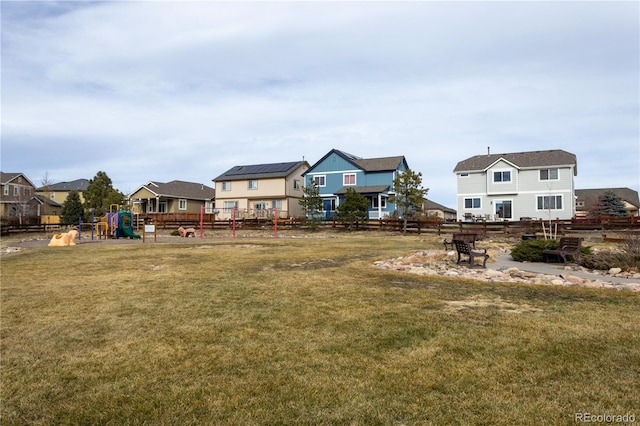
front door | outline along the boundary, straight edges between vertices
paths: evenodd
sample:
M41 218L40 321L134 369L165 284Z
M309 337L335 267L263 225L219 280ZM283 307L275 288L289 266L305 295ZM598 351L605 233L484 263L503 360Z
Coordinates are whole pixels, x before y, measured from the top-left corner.
M331 211L332 203L330 199L324 199L323 202L323 208L325 212L325 215L326 219L330 219L331 215Z
M512 201L508 200L504 200L502 201L496 201L495 206L495 214L497 218L501 219L505 219L512 220Z

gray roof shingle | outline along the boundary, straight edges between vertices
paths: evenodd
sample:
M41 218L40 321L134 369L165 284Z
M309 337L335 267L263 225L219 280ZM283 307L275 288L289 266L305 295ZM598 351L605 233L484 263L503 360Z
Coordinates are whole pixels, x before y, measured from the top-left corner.
M214 188L202 184L176 180L167 183L157 182L150 182L146 185L143 186L157 195L172 198L184 198L194 200L210 200L214 198L215 192Z
M548 150L544 151L537 151L510 153L479 155L471 157L458 163L454 169L454 172L474 172L486 170L493 164L501 159L509 162L520 168L532 168L552 166L574 166L574 173L577 173L577 160L574 154L561 150Z

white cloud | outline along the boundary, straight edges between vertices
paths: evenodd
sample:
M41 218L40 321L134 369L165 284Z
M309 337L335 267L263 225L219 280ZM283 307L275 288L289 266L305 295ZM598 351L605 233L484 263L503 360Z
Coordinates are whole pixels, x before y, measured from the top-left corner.
M124 192L150 180L182 179L206 183L233 165L306 159L312 164L334 147L365 157L405 155L411 167L420 172L433 200L454 207L455 183L452 171L458 161L491 148L493 153L559 148L578 154L578 187L595 187L602 182L639 189L638 59L638 4L627 2L372 2L155 2L47 3L43 11L29 2L3 4L2 27L2 171L22 171L36 180L47 171L53 180L90 178L103 169ZM61 166L56 163L68 152L84 152L77 164ZM603 175L601 170L613 167L621 173Z

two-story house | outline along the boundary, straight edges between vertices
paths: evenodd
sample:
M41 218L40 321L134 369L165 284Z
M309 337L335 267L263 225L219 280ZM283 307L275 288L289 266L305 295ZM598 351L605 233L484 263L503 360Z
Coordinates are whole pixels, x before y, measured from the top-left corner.
M332 217L341 203L348 188L352 188L369 199L369 219L380 219L394 213L395 205L388 200L393 188L393 181L399 172L403 172L409 168L405 156L400 156L364 159L333 148L305 173L306 182L314 182L319 188L320 195L323 199L324 213L327 218Z
M218 219L227 219L232 218L235 211L236 217L249 218L267 218L276 213L281 218L302 216L302 209L298 201L304 196L303 187L303 173L310 167L306 161L234 166L214 179L216 194L215 207L218 212Z
M0 215L5 221L23 224L39 224L40 208L42 201L35 196L35 185L22 173L10 173L0 172Z
M41 204L40 213L41 211L41 223L46 224L58 224L60 220L61 209L68 196L71 191L77 191L81 203L84 203L84 193L87 189L89 185L89 179L79 179L69 182L60 182L39 187L36 191L36 197Z
M575 193L574 178L577 174L577 160L574 154L561 150L547 150L515 153L478 155L459 162L454 169L457 181L457 202L458 220L519 220L523 218L550 219L572 219L575 215Z
M75 191L78 193L81 203L84 203L84 193L87 189L89 185L89 180L82 178L67 182L60 182L40 187L36 190L36 194L50 199L60 204L63 204L71 191Z

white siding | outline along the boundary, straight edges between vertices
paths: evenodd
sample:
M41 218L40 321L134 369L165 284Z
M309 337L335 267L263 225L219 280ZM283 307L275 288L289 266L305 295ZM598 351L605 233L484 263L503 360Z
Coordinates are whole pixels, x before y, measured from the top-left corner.
M512 205L512 220L518 220L525 217L544 219L571 219L575 214L574 185L573 179L574 173L573 167L559 168L557 180L540 180L540 169L519 170L507 163L500 162L493 166L485 173L470 173L466 176L457 175L457 202L458 220L464 220L466 212L476 216L484 216L494 220L497 208L495 207L502 201L510 201ZM562 208L549 210L538 209L538 197L546 197L561 197ZM511 170L511 183L493 183L493 172ZM480 198L480 208L465 209L465 202L466 198Z

